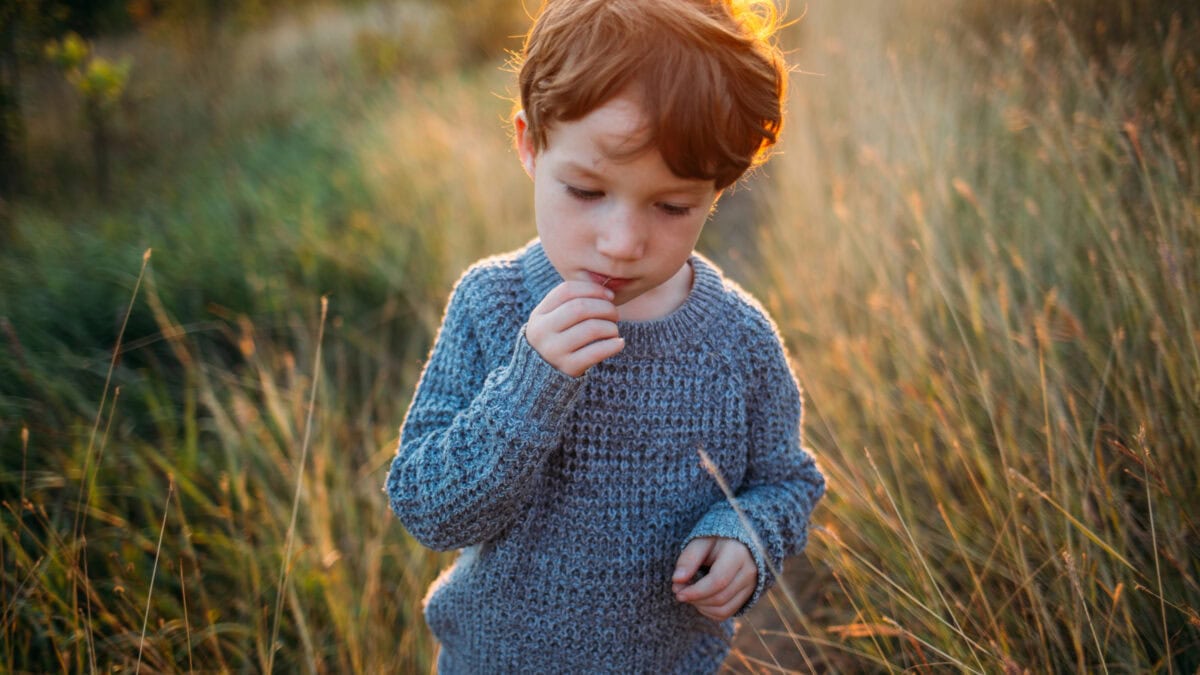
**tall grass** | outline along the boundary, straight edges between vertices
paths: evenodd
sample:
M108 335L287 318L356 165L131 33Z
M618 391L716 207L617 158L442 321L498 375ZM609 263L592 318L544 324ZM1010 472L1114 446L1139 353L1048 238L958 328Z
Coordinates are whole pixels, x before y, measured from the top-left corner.
M1200 474L1200 374L1197 83L1186 59L1195 24L1163 25L1160 44L1098 56L1058 12L1032 14L1029 3L922 5L862 1L812 5L792 36L797 42L789 121L779 153L752 184L723 206L703 243L765 301L785 334L806 392L808 437L831 480L806 555L752 616L728 665L732 670L1193 672L1200 663ZM360 25L369 8L322 24L288 19L192 63L139 57L141 83L195 82L175 99L142 90L126 133L134 140L116 204L61 203L74 190L69 169L48 167L45 190L16 205L18 233L0 257L0 598L0 670L425 672L435 648L418 614L424 590L447 559L418 547L388 513L380 489L406 405L451 283L469 262L532 237L529 188L505 136L507 77L492 64L477 70L438 66L423 78L392 49L407 23ZM33 141L69 148L68 119L50 117ZM234 62L240 70L212 97L213 77ZM138 263L147 247L155 251L139 286ZM131 163L141 152L156 158L141 171ZM140 55L164 49L148 37Z
M797 77L789 133L772 169L771 218L762 238L765 270L753 285L764 292L792 347L810 403L807 429L830 477L830 496L808 555L831 576L816 613L819 636L862 650L879 669L949 666L966 671L1191 672L1200 664L1200 528L1200 354L1197 312L1200 177L1196 142L1197 82L1179 52L1181 42L1196 38L1196 25L1162 24L1161 42L1138 67L1103 71L1060 14L1048 24L992 17L992 39L950 31L964 24L868 2L880 20L829 7L810 12L802 67L819 75ZM1147 76L1165 83L1151 105L1137 99ZM1110 56L1128 65L1147 55L1131 46ZM910 39L919 28L928 31L927 43Z
M179 76L198 87L170 100L148 100L139 112L151 144L172 141L180 131L169 126L170 111L184 108L179 124L202 135L148 170L132 167L114 205L57 203L69 184L17 205L18 230L0 268L3 347L0 351L0 497L3 619L0 623L0 671L207 670L302 672L417 672L429 669L433 645L419 618L420 598L446 559L411 543L385 505L382 474L395 451L396 433L450 284L469 260L525 240L520 200L502 207L502 196L527 180L514 165L507 191L482 157L508 162L502 119L509 105L488 92L503 90L504 73L490 65L483 75L429 79L405 75L311 79L307 70L271 89L253 77L212 104L201 97L209 71L256 51L247 43L182 70L170 59L142 64L142 86ZM195 125L189 97L220 112L213 126ZM318 345L320 296L328 293L330 309L325 338ZM155 253L139 292L136 261L149 246ZM313 432L304 459L302 439L310 414ZM322 58L344 58L341 42ZM110 360L116 363L111 386L104 374ZM127 327L119 320L133 300ZM93 418L101 431L89 442Z

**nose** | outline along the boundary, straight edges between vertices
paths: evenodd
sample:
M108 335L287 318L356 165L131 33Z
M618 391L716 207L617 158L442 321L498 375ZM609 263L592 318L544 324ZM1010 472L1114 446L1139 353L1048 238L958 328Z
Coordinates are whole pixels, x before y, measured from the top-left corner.
M614 207L602 223L597 234L597 248L600 253L614 260L635 260L641 258L645 252L647 230L646 225L635 209L623 205Z

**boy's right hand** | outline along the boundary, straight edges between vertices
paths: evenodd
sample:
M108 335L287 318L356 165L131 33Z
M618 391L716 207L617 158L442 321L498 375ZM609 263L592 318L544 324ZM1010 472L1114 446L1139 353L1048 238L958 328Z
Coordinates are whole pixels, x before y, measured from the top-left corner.
M526 338L543 359L560 371L572 377L579 377L592 366L620 352L626 344L619 335L617 326L618 312L612 301L614 295L612 291L590 281L565 281L549 292L531 314L525 329Z

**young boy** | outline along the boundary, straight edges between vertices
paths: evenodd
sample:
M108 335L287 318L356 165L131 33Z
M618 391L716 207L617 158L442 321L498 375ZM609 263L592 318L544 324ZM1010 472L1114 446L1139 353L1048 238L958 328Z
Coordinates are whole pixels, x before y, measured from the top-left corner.
M458 281L402 429L400 447L385 484L391 507L416 539L435 550L462 549L455 565L443 573L425 600L425 619L440 643L440 672L714 672L730 650L733 621L768 589L783 558L803 550L811 511L824 491L824 479L800 443L800 395L777 332L762 308L692 248L720 192L765 157L781 125L785 76L779 52L769 43L775 12L732 0L549 0L527 38L520 71L521 109L514 118L517 151L534 187L537 239L519 251L478 262ZM737 510L726 498L714 472L735 492ZM712 473L702 465L701 452L716 466Z

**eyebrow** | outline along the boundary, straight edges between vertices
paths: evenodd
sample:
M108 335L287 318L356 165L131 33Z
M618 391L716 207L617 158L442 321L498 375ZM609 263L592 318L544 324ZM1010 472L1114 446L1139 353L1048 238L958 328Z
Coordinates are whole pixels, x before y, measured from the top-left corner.
M596 179L600 179L604 178L601 174L576 161L569 160L562 163L565 169L586 178Z

